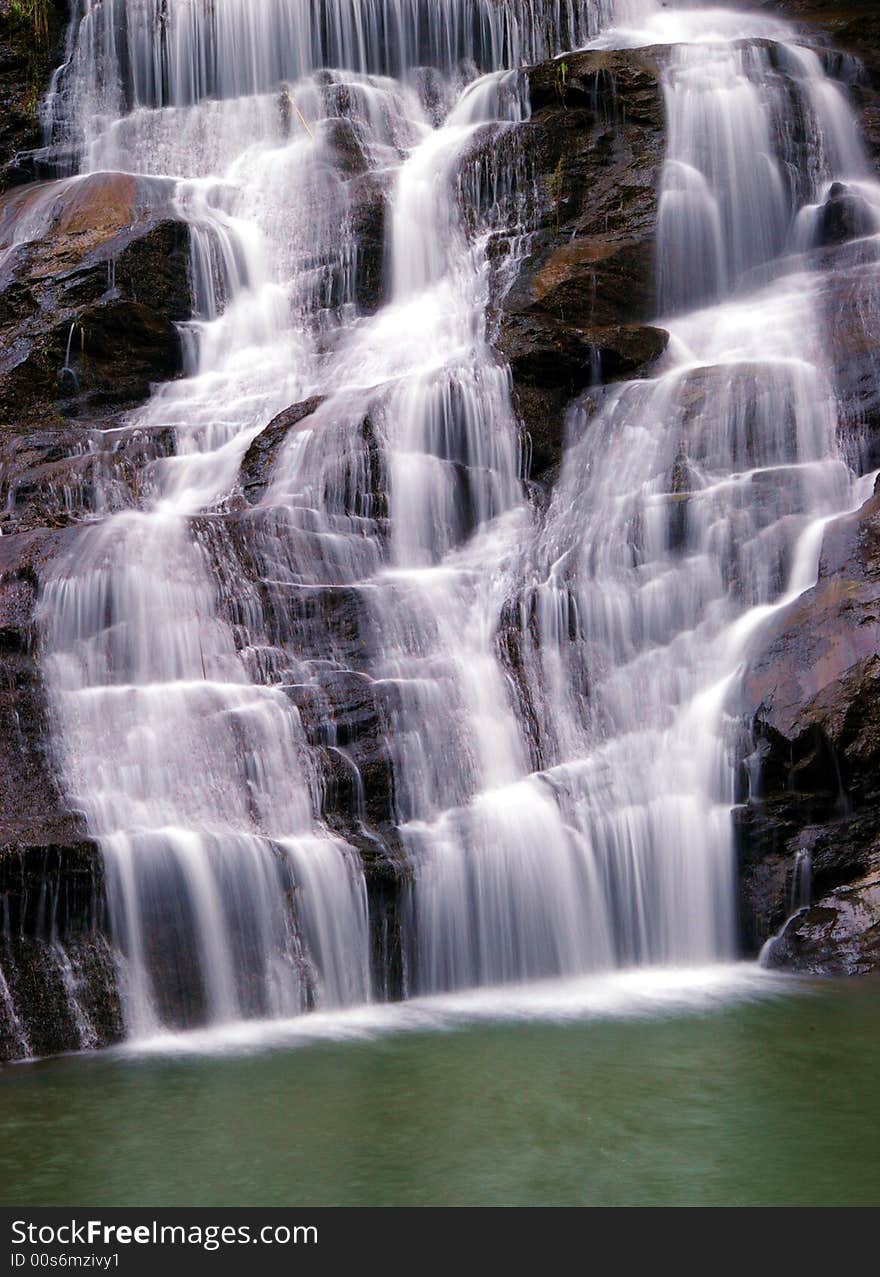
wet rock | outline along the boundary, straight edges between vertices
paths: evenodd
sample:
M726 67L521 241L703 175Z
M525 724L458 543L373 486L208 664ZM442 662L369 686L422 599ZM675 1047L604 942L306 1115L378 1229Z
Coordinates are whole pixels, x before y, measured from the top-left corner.
M591 383L639 374L662 353L668 337L647 324L656 309L654 250L659 176L664 154L664 111L659 69L662 54L655 50L575 53L531 69L528 78L532 117L517 133L526 172L533 176L537 196L527 253L518 259L512 280L507 268L496 328L498 348L512 364L518 410L533 441L535 475L557 462L564 438L564 411L572 396Z
M833 946L839 947L841 967L865 969L875 964L876 894L865 885L880 871L880 544L880 496L875 496L857 513L835 521L826 535L817 585L771 621L747 667L738 704L732 709L745 713L750 739L744 766L750 777L750 799L737 814L744 940L753 947L775 933L792 911L792 878L798 858L809 857L809 895L817 912L803 933L796 964L801 969L830 970ZM783 946L774 951L778 962L794 961L795 948Z
M182 348L177 324L191 313L188 228L171 215L169 182L110 174L21 188L0 200L0 249L9 249L0 267L0 291L3 303L0 367L0 423L15 423L37 416L82 414L103 406L145 399L153 382L178 375L182 369Z
M302 721L310 742L324 751L327 764L324 803L325 814L340 831L351 837L375 831L370 856L387 855L387 830L393 819L393 775L387 711L388 689L362 673L329 665L313 668L312 682L286 689L300 710ZM376 832L381 830L386 836L381 838Z
M420 100L432 123L437 128L442 122L451 105L449 86L443 74L436 67L424 66L416 69L413 78Z
M719 416L733 435L732 441L734 465L741 470L784 462L796 449L797 418L792 406L793 384L790 372L773 364L743 363L706 365L688 371L678 378L668 410L678 414L683 443L691 460L709 466L717 463ZM775 410L770 416L772 438L768 428L768 402Z
M405 920L410 897L411 869L400 859L384 859L367 866L366 872L370 925L373 985L376 997L388 1001L397 1001L409 996L408 961Z
M362 399L341 405L335 401L323 412L325 398L318 396L283 410L254 440L245 455L240 471L239 488L250 505L259 504L269 488L282 450L292 435L301 430L314 438L305 440L305 445L320 454L312 480L323 506L333 513L363 522L362 530L366 533L384 534L387 529L388 489L384 460L372 412L363 413Z
M264 494L270 482L272 473L280 452L290 434L310 418L325 400L324 396L316 396L281 411L252 441L241 463L239 484L249 504L256 504Z
M875 496L854 514L835 520L825 535L818 582L772 622L762 637L762 652L751 660L743 687L747 700L765 708L765 720L788 738L820 712L829 722L841 706L840 681L853 677L853 671L867 669L880 651L880 497Z
M370 586L326 584L309 570L316 563L321 571L321 536L296 525L285 506L264 505L222 514L197 516L191 522L193 533L218 574L218 608L237 632L240 650L246 648L259 658L255 678L281 684L294 683L308 663L328 661L338 667L361 672L376 657L379 642L369 605Z
M516 382L550 389L560 388L570 397L592 383L610 381L646 370L663 354L668 343L668 333L661 329L648 326L628 325L582 329L548 315L534 314L512 317L499 340L499 347L512 368Z
M765 961L770 967L830 975L861 975L880 969L880 874L874 873L848 886L835 889L814 906L804 908L792 917L779 937L773 940L765 955Z
M0 696L0 728L5 747L0 752L0 842L6 846L64 846L80 843L86 834L82 817L69 809L62 796L55 764L50 754L48 710L37 663L36 607L42 578L54 557L73 544L76 529L46 530L0 537L0 667L4 673Z
M398 694L393 680L373 680L364 669L374 662L380 645L369 587L309 583L303 580L316 555L309 531L295 525L284 506L256 505L193 519L193 532L218 573L220 611L234 628L241 654L254 679L280 687L297 709L315 772L315 789L323 822L358 851L365 871L376 984L391 996L400 996L404 987L400 911L408 874L396 828L391 722ZM277 425L283 439L311 416L298 407Z
M350 210L350 227L354 248L354 299L360 311L365 314L372 314L382 305L386 294L385 266L386 256L386 231L389 212L389 183L380 175L369 173L352 180L349 188Z
M673 463L668 482L669 522L669 548L674 553L681 553L685 551L688 542L690 495L700 484L691 464L683 443Z
M841 245L823 252L820 264L828 268L826 287L820 300L829 337L829 364L844 431L844 440L848 435L853 462L864 472L880 467L880 358L876 338L877 317L880 313L880 245L875 238Z
M579 326L632 324L651 317L655 309L653 250L659 173L665 153L665 118L659 66L663 56L656 49L571 54L529 72L529 92L533 115L523 141L537 168L542 200L539 236L509 305L538 305Z
M0 531L5 535L43 527L60 527L98 515L106 515L139 504L152 490L154 464L158 458L172 456L176 449L175 430L168 428L147 429L130 426L124 418L113 417L74 425L48 421L41 427L26 429L0 428Z
M332 151L334 168L342 175L350 178L367 172L369 165L367 153L354 125L350 119L338 117L326 120L322 126L322 137L325 143Z
M820 246L831 246L873 233L878 229L876 214L865 199L852 191L844 183L836 182L831 187L828 198L820 210L818 222L818 237Z
M666 349L669 333L656 327L633 325L580 329L548 314L534 313L509 316L498 335L498 348L512 369L516 405L528 431L531 453L531 476L540 479L559 459L564 439L565 406L586 387L649 371Z
M106 936L97 929L69 937L60 931L56 936L13 935L0 942L0 964L7 997L0 996L0 1060L10 1060L106 1046L119 1041L124 1035L122 1012L116 982L116 956Z

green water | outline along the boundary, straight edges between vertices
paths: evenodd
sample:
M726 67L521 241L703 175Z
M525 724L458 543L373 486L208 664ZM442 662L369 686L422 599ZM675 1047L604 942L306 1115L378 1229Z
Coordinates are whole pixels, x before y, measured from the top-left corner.
M880 1105L877 1098L880 982L813 985L808 991L730 1003L719 1008L634 1019L595 1019L578 1022L478 1023L443 1032L415 1031L221 1057L73 1057L0 1070L0 1202L6 1205L365 1205L810 1204L875 1205L880 1203Z

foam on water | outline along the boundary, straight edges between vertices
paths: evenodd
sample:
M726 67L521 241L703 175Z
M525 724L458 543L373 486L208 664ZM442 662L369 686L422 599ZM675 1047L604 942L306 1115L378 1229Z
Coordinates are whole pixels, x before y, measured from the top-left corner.
M769 972L749 964L701 968L667 968L617 972L600 977L562 981L548 981L412 999L402 1003L357 1007L334 1013L313 1012L290 1020L248 1021L179 1033L163 1033L115 1048L113 1055L138 1061L146 1056L236 1056L266 1050L291 1050L328 1042L365 1042L393 1034L461 1031L479 1025L570 1023L599 1020L649 1019L708 1013L739 1002L806 993L809 986L793 977Z

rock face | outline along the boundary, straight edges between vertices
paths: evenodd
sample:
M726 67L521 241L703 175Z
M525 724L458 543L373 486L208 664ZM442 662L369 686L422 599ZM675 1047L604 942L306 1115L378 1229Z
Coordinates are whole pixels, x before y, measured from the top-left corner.
M151 382L175 376L182 370L182 347L176 323L191 315L191 300L188 279L188 230L170 215L168 185L122 175L101 174L12 190L0 203L0 285L5 299L0 364L0 422L14 422L54 413L69 416L146 398Z
M41 572L67 539L64 532L43 531L0 538L0 648L5 676L0 701L4 748L0 756L0 827L3 844L29 846L61 846L84 838L84 826L76 814L66 811L48 754L49 727L35 660L35 610Z
M0 197L0 489L3 510L0 525L4 533L74 521L97 509L110 510L129 503L146 459L172 449L171 437L145 438L141 432L112 432L116 414L147 396L152 382L174 376L182 370L182 347L177 323L191 313L187 227L170 215L168 185L121 175L103 175L20 187Z
M824 263L834 268L822 300L829 334L829 359L845 434L852 440L851 449L861 469L869 473L880 466L880 355L876 340L876 317L880 311L880 291L877 280L877 263L880 256L880 245L875 238L844 244L825 252Z
M880 715L877 708L880 691L880 496L874 496L859 512L833 523L825 538L818 583L772 622L747 670L741 692L751 731L752 748L745 765L751 776L752 798L738 813L744 934L751 947L758 947L782 928L791 913L804 904L770 948L768 961L797 969L852 973L873 968L879 955L878 875L880 871Z
M657 50L576 53L532 69L527 77L532 119L517 133L527 173L534 174L536 188L535 231L500 306L497 347L511 365L518 408L530 436L533 475L538 478L558 460L564 437L564 413L571 399L591 384L634 375L646 370L664 351L669 335L649 324L656 307L654 249L659 175L665 149L663 100Z

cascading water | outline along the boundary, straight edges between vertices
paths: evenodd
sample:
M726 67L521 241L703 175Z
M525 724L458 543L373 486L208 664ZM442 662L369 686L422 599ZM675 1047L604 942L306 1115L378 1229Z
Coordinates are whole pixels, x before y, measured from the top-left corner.
M609 392L598 414L577 417L547 518L537 538L533 583L538 639L530 656L530 681L544 691L539 718L548 744L546 777L573 827L598 863L617 960L675 962L733 953L732 809L736 788L722 710L749 638L766 616L815 581L822 519L864 500L871 481L857 481L846 463L827 360L819 274L780 262L800 207L821 199L835 179L847 179L877 204L879 191L864 182L865 167L845 98L824 76L816 54L790 46L742 46L742 15L688 10L651 16L643 28L608 32L598 44L671 44L665 81L670 135L659 210L658 263L661 297L672 310L728 296L713 309L661 319L673 337L662 375ZM752 34L779 39L787 30L752 17Z
M130 1032L364 1001L371 993L369 910L358 839L375 840L356 766L330 728L325 745L353 780L353 830L343 838L323 819L321 774L301 719L305 692L323 695L343 673L371 690L393 778L390 823L411 880L401 918L405 989L424 992L587 972L617 965L709 961L733 954L732 769L722 708L751 631L814 576L822 520L853 505L860 491L841 445L822 345L816 273L779 264L786 249L808 247L815 212L832 181L846 181L876 206L845 99L783 24L742 14L634 0L282 0L185 3L181 0L82 0L47 114L86 170L115 168L174 178L177 207L191 225L197 315L187 328L188 376L159 389L131 426L176 434L176 455L156 458L143 478L141 506L88 527L41 597L41 637L65 783L102 847ZM495 216L511 217L516 126L524 108L518 66L593 41L604 46L671 44L665 73L670 135L660 203L658 272L673 343L657 377L611 390L589 422L574 408L571 444L546 515L527 503L508 373L490 350L488 239ZM278 411L317 396L280 451L269 488L230 531L231 495L246 448ZM384 210L386 294L377 309L358 296L364 190ZM536 723L527 722L497 650L499 619L517 611ZM466 159L485 129L513 143L501 156L491 199ZM334 617L343 600L357 611L356 639Z

